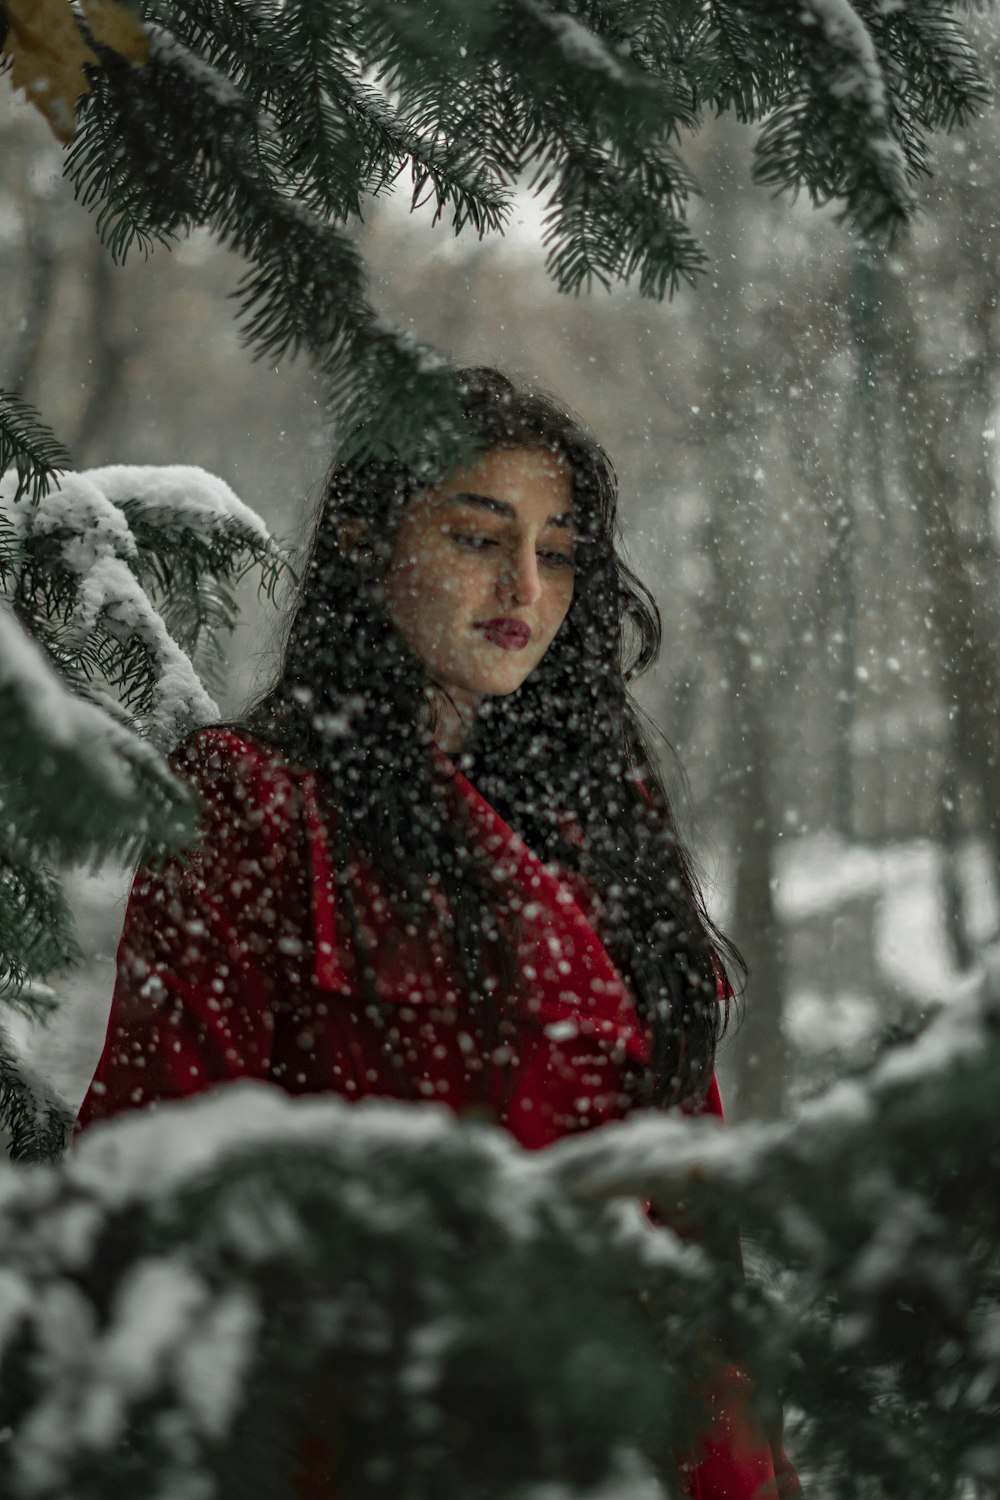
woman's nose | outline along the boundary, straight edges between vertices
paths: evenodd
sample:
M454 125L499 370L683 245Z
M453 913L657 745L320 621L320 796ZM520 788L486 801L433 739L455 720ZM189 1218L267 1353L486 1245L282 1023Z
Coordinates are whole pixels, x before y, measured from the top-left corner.
M529 606L537 602L542 590L537 557L533 548L525 548L509 555L505 560L498 581L498 594L501 599L522 606Z

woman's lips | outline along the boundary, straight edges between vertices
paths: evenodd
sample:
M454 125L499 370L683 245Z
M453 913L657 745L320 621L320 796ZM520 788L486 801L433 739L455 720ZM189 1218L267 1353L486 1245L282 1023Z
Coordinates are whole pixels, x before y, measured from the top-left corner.
M478 623L474 627L483 633L491 643L503 649L517 651L525 648L531 637L531 628L521 621L505 617Z

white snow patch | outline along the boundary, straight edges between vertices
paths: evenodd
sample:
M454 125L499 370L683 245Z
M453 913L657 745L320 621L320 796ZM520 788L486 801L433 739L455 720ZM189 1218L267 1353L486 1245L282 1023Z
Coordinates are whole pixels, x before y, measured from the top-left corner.
M625 83L628 76L625 69L601 38L575 17L564 13L556 13L530 0L525 0L525 6L553 35L560 49L568 61L589 71L603 74L617 84Z
M982 974L957 971L947 937L942 902L942 862L950 856L937 842L921 839L880 846L852 844L829 830L783 842L777 853L774 895L776 912L786 928L793 929L863 900L871 905L875 963L890 984L921 1003L947 1003L975 989ZM848 1044L863 1032L863 997L847 988L834 1010L806 985L796 994L789 1014L791 1025L819 1047L819 1031L829 1032L829 1045ZM987 850L981 841L969 840L959 851L957 874L962 890L970 939L980 944L999 930L1000 918Z
M76 606L70 623L71 639L82 643L100 621L111 635L138 635L154 662L155 680L153 704L144 724L156 746L169 749L194 725L217 719L220 710L204 689L189 658L171 636L129 565L136 558L137 546L123 514L96 483L92 474L113 473L112 487L126 484L124 469L63 474L59 490L50 491L36 506L13 505L17 474L11 469L0 484L0 503L6 503L10 520L24 539L41 534L59 541L62 561L78 578ZM202 514L217 514L203 505Z
M249 1296L241 1292L231 1291L217 1300L206 1316L187 1332L187 1338L177 1358L178 1388L187 1395L198 1426L209 1436L222 1436L235 1414L242 1389L242 1378L252 1352L254 1337L260 1321L259 1311Z
M789 999L784 1020L786 1034L800 1052L827 1052L851 1049L869 1037L879 1018L874 1009L871 995L849 991L839 992L829 997L814 989L799 987Z
M241 501L224 480L196 466L183 465L165 466L112 465L87 471L87 477L116 507L132 502L143 519L169 530L188 530L210 539L222 529L235 524L249 536L265 545L271 538L261 517Z

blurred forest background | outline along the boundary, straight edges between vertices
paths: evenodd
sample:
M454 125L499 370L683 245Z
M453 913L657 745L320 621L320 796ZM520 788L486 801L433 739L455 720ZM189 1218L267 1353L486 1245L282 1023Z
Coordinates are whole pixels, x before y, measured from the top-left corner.
M997 251L1000 192L1000 115L993 110L973 130L935 142L935 178L921 186L922 215L912 235L887 255L868 258L827 213L775 199L749 183L751 135L726 119L705 128L687 155L705 192L692 217L712 264L699 286L660 306L623 289L561 298L546 277L538 205L529 199L507 237L479 243L408 209L407 187L371 206L360 238L376 307L463 363L496 363L558 392L590 423L617 463L631 559L662 607L663 659L641 686L640 699L677 754L664 751L683 826L703 869L710 905L744 951L751 970L744 1020L724 1048L721 1073L730 1116L774 1116L843 1073L857 1071L975 978L977 949L996 932L1000 907L1000 568L994 422L1000 374ZM241 345L231 299L242 265L201 236L116 269L60 174L61 152L39 117L0 83L0 283L5 291L0 386L22 392L71 449L76 465L196 463L224 478L279 536L303 541L336 437L326 422L322 389L305 366L253 364ZM71 882L88 963L63 986L52 1025L21 1037L36 1064L75 1107L102 1046L127 874L79 873ZM273 669L280 618L247 590L223 707L233 714ZM969 18L996 77L996 21Z

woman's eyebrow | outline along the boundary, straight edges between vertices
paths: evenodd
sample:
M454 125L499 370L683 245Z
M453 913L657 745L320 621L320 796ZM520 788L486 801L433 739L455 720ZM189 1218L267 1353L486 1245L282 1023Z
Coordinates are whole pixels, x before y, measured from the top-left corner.
M506 519L517 520L517 509L508 502L490 496L472 492L457 492L443 498L445 504L461 504L502 516ZM574 524L571 512L550 515L546 520L544 529L555 528L574 530Z

